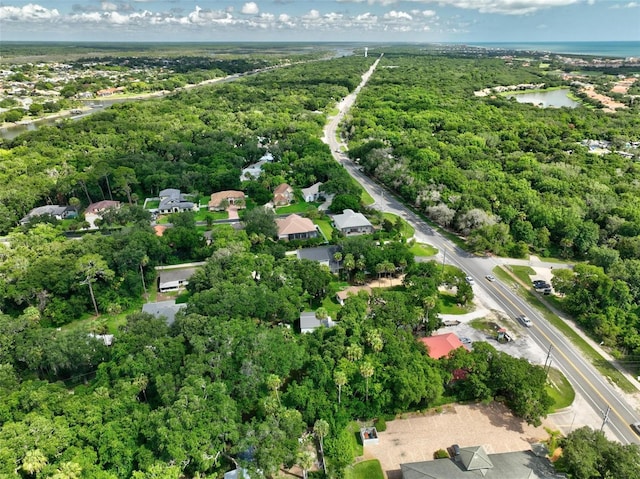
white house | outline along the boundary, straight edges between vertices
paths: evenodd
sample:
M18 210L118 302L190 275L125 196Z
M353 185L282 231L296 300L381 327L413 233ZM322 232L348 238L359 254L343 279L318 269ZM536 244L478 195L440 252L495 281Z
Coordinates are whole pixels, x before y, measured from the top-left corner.
M373 226L362 213L352 211L351 209L345 209L342 214L334 215L333 220L335 227L346 236L351 236L355 235L368 234L373 232Z
M329 317L321 320L316 317L315 312L301 312L300 315L300 332L304 334L307 333L312 333L316 329L322 327L332 328L337 324Z
M320 197L324 196L324 193L320 192L320 188L323 184L322 182L318 182L308 187L301 189L301 192L305 202L311 202L318 201Z

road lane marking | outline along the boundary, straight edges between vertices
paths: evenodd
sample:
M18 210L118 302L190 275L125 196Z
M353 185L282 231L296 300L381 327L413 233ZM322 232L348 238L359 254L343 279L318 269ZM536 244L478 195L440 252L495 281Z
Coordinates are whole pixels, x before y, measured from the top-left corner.
M577 367L558 346L543 330L534 323L533 327L535 327L538 331L554 348L578 374L585 382L607 406L609 406L614 413L622 423L627 423L627 421L609 402L587 377ZM494 290L501 295L504 299L514 307L519 309L515 303L507 296L497 288ZM585 363L589 366L593 366L590 363Z

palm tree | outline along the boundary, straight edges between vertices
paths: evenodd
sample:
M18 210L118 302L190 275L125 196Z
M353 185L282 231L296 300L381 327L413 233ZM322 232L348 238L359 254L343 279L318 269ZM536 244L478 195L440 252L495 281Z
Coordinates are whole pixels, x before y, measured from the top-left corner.
M380 331L376 329L373 329L366 332L366 338L367 342L375 353L377 353L381 351L384 345L384 342Z
M344 256L344 258L343 265L347 272L348 278L349 280L351 277L352 271L356 268L356 263L353 254L349 253Z
M435 295L430 295L432 296L427 296L422 299L423 306L426 311L424 322L424 323L428 324L429 320L429 313L431 309L435 307L437 303L437 299Z
M357 344L352 344L346 347L346 354L347 358L351 361L354 362L362 358L363 352L362 347Z
M271 374L269 374L266 379L267 386L270 390L274 391L279 404L280 406L279 391L278 393L280 386L281 388L282 383L281 379L277 375Z
M45 455L38 449L36 449L27 451L22 461L21 469L30 475L36 475L45 467L47 463L47 459Z
M52 477L52 479L79 479L82 472L82 469L80 465L74 462L63 462Z
M322 419L318 419L314 425L314 432L319 441L322 460L323 469L326 475L326 467L324 455L323 444L323 439L328 435L329 431L329 425L327 421Z
M374 373L374 366L367 360L365 360L360 366L360 371L361 375L365 378L366 382L366 402L368 402L368 383L369 379Z
M307 451L299 453L297 457L297 461L298 465L302 468L303 472L303 479L307 479L307 475L308 471L313 465L313 456Z
M336 263L338 263L338 270L342 269L341 268L341 262L343 258L342 252L338 251L334 253L333 258Z
M338 397L339 405L341 402L341 390L344 385L346 385L347 381L347 376L345 372L343 371L337 370L334 374L334 381L336 385L338 388Z
M78 259L76 263L76 272L84 278L81 284L88 284L92 302L96 317L99 313L92 284L100 279L109 280L114 277L114 272L108 268L106 261L98 254L86 254Z

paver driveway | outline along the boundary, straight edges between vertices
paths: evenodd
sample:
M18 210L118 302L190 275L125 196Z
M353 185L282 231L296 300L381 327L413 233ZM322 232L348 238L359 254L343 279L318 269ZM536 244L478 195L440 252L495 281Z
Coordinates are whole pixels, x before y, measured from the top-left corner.
M427 413L387 422L387 430L379 434L379 445L365 446L364 459L376 458L380 460L382 467L389 479L401 479L400 464L430 460L438 449L445 449L454 444L466 447L482 445L488 453L496 453L527 450L534 443L547 439L548 435L543 426L554 427L550 421L544 421L542 426L537 428L530 426L512 415L508 409L499 404L483 405L453 405L444 407L442 413Z

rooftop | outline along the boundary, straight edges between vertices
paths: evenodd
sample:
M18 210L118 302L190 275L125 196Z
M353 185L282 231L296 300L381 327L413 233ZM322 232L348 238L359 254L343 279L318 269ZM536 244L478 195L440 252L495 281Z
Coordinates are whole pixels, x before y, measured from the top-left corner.
M457 336L453 333L448 333L446 334L438 335L422 338L420 340L427 348L430 358L437 359L446 356L452 351L460 347L463 347L463 344Z

